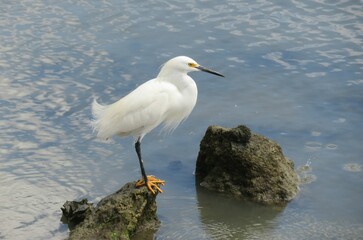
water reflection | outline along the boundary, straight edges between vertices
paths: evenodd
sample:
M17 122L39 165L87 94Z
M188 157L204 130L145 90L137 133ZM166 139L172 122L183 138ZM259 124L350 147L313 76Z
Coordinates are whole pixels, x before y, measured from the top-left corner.
M241 200L237 200L224 195L209 191L198 186L196 188L198 204L198 208L200 215L200 219L203 225L203 228L212 239L252 239L257 236L261 236L261 232L267 232L277 226L274 219L285 210L283 206L277 206L273 207L269 206L265 206Z
M226 75L225 81L213 81L206 76L193 73L199 88L198 104L188 120L166 140L155 133L146 138L147 164L151 172L161 173L168 179L165 194L159 201L159 209L163 224L155 236L160 239L210 239L209 234L221 238L213 229L231 229L237 232L236 237L242 229L254 236L259 228L273 229L260 238L296 239L293 233L299 232L299 238L318 238L326 236L333 238L353 238L362 232L363 214L361 204L362 194L362 124L363 118L362 5L361 1L348 0L278 1L168 1L158 0L137 2L115 1L59 1L21 0L0 2L0 172L0 215L6 220L6 224L0 224L0 239L27 239L30 235L35 239L64 239L67 230L59 224L60 208L65 200L89 197L94 201L119 188L124 183L139 177L139 171L131 140L119 140L107 144L94 139L89 125L90 111L89 106L94 95L105 103L113 102L146 80L155 76L158 68L165 60L178 55L189 55L202 64L218 69ZM225 216L222 223L209 209L208 202L212 200L198 191L198 201L190 175L194 168L199 143L208 125L215 124L232 127L242 123L279 142L287 156L293 159L298 167L310 159L314 175L305 171L309 184L304 186L300 195L282 211L265 209L244 203L245 208L216 196L222 202L229 202L232 210L248 216L249 222L232 214L234 221L242 223L244 227L233 224L223 212L224 204L213 212ZM253 220L253 208L262 218ZM323 235L319 233L319 228L324 229Z

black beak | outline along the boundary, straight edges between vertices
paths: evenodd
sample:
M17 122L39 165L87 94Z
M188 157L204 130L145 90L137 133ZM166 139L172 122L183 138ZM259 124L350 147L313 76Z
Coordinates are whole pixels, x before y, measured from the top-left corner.
M199 65L200 66L194 67L200 70L201 71L202 71L216 75L222 77L223 77L225 76L217 72L207 68L203 67Z

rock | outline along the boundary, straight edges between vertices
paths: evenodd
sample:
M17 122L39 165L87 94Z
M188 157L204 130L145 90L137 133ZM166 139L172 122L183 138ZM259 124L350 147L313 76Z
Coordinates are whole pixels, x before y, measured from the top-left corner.
M64 224L68 224L68 229L73 230L79 223L83 222L86 217L94 212L94 208L92 203L88 203L88 199L84 199L80 201L66 201L62 208L61 208L63 215L62 213L61 222Z
M217 126L209 126L201 142L196 167L196 178L198 183L203 187L212 190L229 194L235 197L247 199L256 202L268 204L281 204L291 200L298 193L298 178L294 170L294 164L283 155L281 147L276 143L259 134L253 133L245 126L242 125L235 128L230 129Z
M135 234L141 232L147 232L151 234L158 229L160 223L156 214L157 209L156 202L156 196L149 192L146 187L136 188L134 181L126 184L118 191L102 199L95 207L85 199L79 202L72 201L72 202L67 201L62 208L63 215L61 219L63 223L67 223L70 230L69 240L88 239L128 239Z

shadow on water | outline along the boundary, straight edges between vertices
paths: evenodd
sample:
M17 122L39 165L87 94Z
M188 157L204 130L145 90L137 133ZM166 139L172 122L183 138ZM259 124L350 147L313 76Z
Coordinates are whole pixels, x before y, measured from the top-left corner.
M132 239L135 240L152 240L156 239L155 237L157 230L146 230L148 231L144 231L134 234L136 235L133 235Z
M223 194L212 192L196 185L198 211L199 209L200 219L204 229L212 239L249 239L252 237L260 235L260 231L265 231L274 228L274 219L280 215L284 210L286 206L267 206L250 202L243 200L239 200L231 198ZM259 232L259 234L254 234L254 232Z

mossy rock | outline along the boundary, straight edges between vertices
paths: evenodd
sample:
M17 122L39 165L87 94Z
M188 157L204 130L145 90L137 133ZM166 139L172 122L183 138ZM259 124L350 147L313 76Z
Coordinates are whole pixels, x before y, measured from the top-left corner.
M160 222L156 214L157 209L156 202L156 196L148 191L146 187L136 188L134 182L126 184L118 191L104 198L98 203L96 207L89 203L85 199L80 202L66 202L62 209L63 212L62 221L68 224L70 228L69 240L105 239L118 240L128 240L136 233L143 231L155 231L159 228Z

